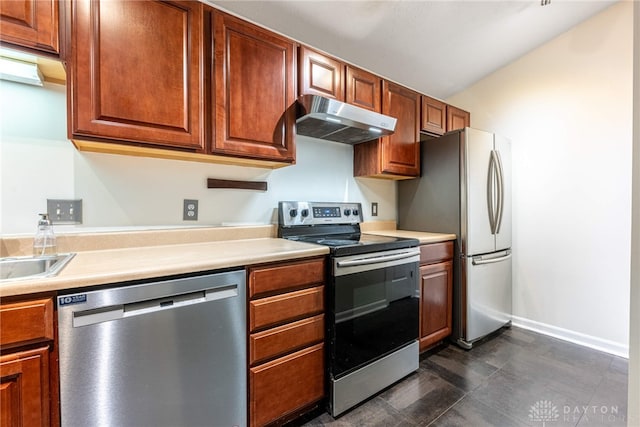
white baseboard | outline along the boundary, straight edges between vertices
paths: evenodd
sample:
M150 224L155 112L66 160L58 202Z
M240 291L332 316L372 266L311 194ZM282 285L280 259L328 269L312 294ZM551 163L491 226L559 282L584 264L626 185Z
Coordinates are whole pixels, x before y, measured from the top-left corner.
M629 359L629 346L600 338L569 330L555 326L516 316L512 316L512 323L514 326L533 331L594 349L625 358Z

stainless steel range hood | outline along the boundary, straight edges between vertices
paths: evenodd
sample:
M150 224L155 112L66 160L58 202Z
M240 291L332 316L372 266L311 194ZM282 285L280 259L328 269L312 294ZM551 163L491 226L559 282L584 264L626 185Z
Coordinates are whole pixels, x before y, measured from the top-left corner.
M394 132L397 119L336 100L316 95L304 95L298 98L299 114L296 122L297 134L321 139L350 144L355 144L375 139Z

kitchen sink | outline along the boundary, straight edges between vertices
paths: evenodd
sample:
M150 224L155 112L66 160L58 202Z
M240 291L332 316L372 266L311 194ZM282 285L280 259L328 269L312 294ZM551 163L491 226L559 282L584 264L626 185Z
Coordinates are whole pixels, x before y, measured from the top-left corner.
M36 257L31 256L25 257L18 257L0 258L0 282L5 281L23 279L41 278L55 276L60 272L75 255L75 253L61 254L48 256Z

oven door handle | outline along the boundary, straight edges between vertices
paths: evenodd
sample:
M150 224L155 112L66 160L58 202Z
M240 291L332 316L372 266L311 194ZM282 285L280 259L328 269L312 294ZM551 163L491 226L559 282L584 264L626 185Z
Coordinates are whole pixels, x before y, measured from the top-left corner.
M408 251L406 252L398 253L391 255L381 255L370 257L365 257L351 260L341 261L337 261L337 268L345 267L349 267L382 263L390 261L401 260L401 259L410 258L419 255L419 251Z

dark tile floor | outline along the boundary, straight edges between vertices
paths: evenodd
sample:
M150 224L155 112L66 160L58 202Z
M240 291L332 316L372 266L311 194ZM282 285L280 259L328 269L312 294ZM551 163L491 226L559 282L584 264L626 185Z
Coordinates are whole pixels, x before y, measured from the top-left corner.
M306 423L304 427L321 426L349 427L354 426L503 426L507 427L528 426L553 427L576 426L626 426L627 400L627 360L540 334L514 327L504 330L467 352L453 345L446 345L421 357L419 370L336 419L325 413Z

